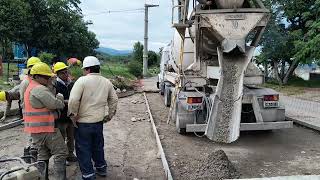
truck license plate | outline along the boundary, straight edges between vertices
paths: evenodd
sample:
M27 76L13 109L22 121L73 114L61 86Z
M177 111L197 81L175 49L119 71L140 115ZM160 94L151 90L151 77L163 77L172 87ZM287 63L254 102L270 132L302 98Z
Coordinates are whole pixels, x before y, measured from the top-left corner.
M279 107L279 102L277 101L264 101L264 108L275 108Z

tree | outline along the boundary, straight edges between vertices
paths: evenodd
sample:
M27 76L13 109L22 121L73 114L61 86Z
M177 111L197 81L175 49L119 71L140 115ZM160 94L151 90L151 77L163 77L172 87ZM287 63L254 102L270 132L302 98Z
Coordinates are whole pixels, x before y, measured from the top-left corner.
M260 62L271 65L273 69L274 74L276 78L280 84L287 84L295 69L298 67L299 63L306 63L309 59L300 55L301 44L298 43L305 40L305 35L308 31L308 21L314 17L314 14L309 17L305 19L303 14L307 14L314 5L314 0L268 0L266 1L270 8L272 12L272 17L270 21L261 43L262 47L262 52L259 58Z
M48 64L52 64L52 60L56 57L54 54L43 52L42 52L38 55L42 62L44 62Z
M143 46L140 42L137 42L134 44L132 56L132 60L135 60L142 63L143 61L143 51L144 47Z
M42 51L52 53L58 56L68 56L83 57L94 53L94 49L98 47L99 43L94 33L89 31L88 28L89 22L84 21L80 7L79 9L80 0L22 0L29 5L32 18L28 22L31 24L27 27L30 31L30 35L22 39L22 43L26 44L29 54L33 48L37 48L38 52Z
M29 4L27 3L23 0L9 0L5 1L0 1L0 44L2 48L1 52L3 53L10 50L11 52L11 42L20 42L31 34L31 32L29 28L30 22L29 24L31 17L32 17L30 12L31 10Z
M148 54L148 67L151 67L157 65L155 66L159 65L159 55L153 51L149 51Z
M320 43L320 0L315 0L313 5L310 8L310 9L302 14L302 20L303 18L305 22L306 20L306 26L309 30L304 34L303 39L300 39L296 41L296 46L300 48L299 49L296 54L295 57L298 59L305 59L311 61L315 59L318 61L320 60L320 53L319 49Z

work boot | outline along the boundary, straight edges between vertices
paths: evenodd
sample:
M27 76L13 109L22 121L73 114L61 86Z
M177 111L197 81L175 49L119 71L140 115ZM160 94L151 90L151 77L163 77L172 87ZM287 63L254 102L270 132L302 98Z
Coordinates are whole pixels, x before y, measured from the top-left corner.
M54 163L54 179L57 180L66 180L66 161L64 160L55 160Z
M33 163L37 161L37 157L38 153L37 149L33 147L31 147L30 150L30 154L33 158L31 160L32 164Z
M106 167L102 168L96 168L96 173L98 176L105 177L107 176L107 171Z
M48 177L48 170L49 160L44 160L46 161L39 161L39 164L38 162L37 168L40 174L40 179L42 180L46 180L50 179Z

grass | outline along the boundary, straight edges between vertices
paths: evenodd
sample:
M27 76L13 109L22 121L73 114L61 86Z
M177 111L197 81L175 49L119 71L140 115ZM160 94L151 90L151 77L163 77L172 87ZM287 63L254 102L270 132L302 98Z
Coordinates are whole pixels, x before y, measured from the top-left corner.
M7 63L3 63L2 66L3 64L3 76L0 76L0 90L8 90L12 88L13 86L10 85L7 81L7 69L8 71ZM18 68L16 63L10 63L9 70L9 78L12 78L14 74L15 75L18 75Z
M160 67L156 66L152 66L154 67L150 67L148 70L148 76L152 77L157 76L160 72Z
M264 84L264 87L271 88L279 92L289 95L295 95L304 93L305 88L320 88L320 81L306 81L298 77L292 77L289 81L287 85L279 85L276 81L272 81Z
M117 63L110 63L106 64L102 64L104 65L101 67L101 72L104 77L110 78L114 78L114 76L119 76L125 78L129 80L135 80L136 78L135 76L131 74L125 64Z

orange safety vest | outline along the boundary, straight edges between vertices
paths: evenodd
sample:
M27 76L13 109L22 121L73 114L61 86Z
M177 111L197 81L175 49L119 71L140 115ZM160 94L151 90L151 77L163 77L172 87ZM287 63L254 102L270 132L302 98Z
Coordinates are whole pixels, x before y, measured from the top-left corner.
M25 108L23 113L24 125L25 126L24 131L31 134L36 133L49 133L54 132L54 125L55 116L54 112L46 108L37 109L32 107L30 103L30 93L32 89L38 86L40 86L40 84L35 81L32 80L26 90L24 96L24 102Z

